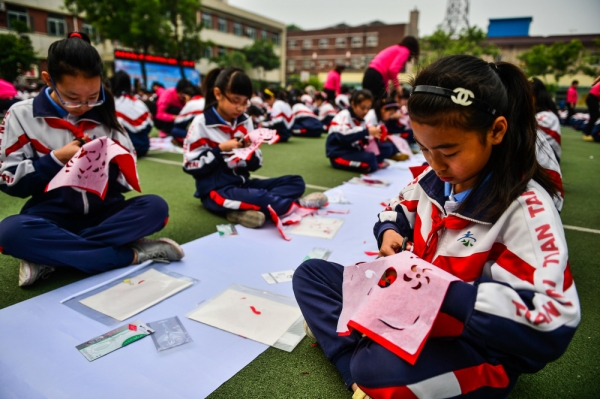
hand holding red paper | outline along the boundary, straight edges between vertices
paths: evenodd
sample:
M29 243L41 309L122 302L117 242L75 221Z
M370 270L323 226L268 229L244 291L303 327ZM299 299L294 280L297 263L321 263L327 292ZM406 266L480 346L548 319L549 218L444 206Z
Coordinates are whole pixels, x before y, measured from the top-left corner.
M415 363L430 333L450 284L456 277L406 251L370 262L345 267L343 287L343 307L339 318L337 330L340 335L346 335L355 329L399 356L411 364Z
M95 194L104 199L108 188L110 162L117 164L126 181L136 191L141 192L134 156L123 147L107 137L101 137L83 145L50 182L46 188L46 192L61 187L73 187L82 189Z
M279 137L277 134L276 130L261 128L250 132L243 138L251 143L249 146L241 148L233 148L229 151L223 151L232 155L224 160L230 162L240 160L250 160L255 151L265 142L270 145L274 144L279 141Z

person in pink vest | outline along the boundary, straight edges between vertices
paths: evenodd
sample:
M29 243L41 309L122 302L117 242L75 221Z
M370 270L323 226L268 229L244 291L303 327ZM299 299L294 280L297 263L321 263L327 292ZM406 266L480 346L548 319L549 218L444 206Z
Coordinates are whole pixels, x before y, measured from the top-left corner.
M342 65L337 65L333 70L329 71L324 86L324 92L327 93L327 99L330 104L334 104L335 99L337 95L341 94L341 74L346 67Z
M18 101L17 96L18 93L16 89L13 84L5 80L0 79L0 113L2 113L10 108L14 103Z
M181 79L175 87L163 90L160 94L157 101L157 110L155 118L155 125L165 137L170 134L174 124L174 120L189 99L194 95L194 91L192 83L186 79Z
M390 80L397 89L400 85L398 79L398 75L405 65L409 60L418 58L420 50L418 40L412 36L405 36L399 44L391 46L381 51L370 63L363 77L362 88L371 91L376 102L378 98L385 98L388 91Z
M578 98L577 88L579 83L577 80L573 80L571 85L568 89L566 95L566 99L568 114L565 125L570 125L570 120L574 113L576 105Z

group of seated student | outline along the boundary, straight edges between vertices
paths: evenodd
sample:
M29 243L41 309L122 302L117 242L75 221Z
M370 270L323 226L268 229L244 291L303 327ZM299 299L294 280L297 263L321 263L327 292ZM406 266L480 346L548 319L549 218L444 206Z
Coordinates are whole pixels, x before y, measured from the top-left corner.
M418 73L408 105L414 137L429 166L380 212L373 230L382 258L406 249L458 278L448 286L439 314L414 366L378 343L356 332L339 337L337 326L343 302L343 266L318 259L306 260L293 275L293 292L306 322L305 328L339 372L348 388L362 397L507 397L522 373L535 373L565 353L581 319L579 300L568 262L568 249L559 212L561 194L558 182L543 162L540 151L558 164L538 114L554 110L544 101L536 81L529 82L518 67L505 62L489 63L473 56L451 56L436 61ZM108 136L135 156L132 133L122 127L130 116L119 121L116 103L127 103L138 112L144 110L130 98L130 78L120 73L111 84L117 100L102 84L103 61L84 33L74 32L50 45L43 79L47 87L38 97L13 104L3 121L0 154L0 192L28 200L21 212L0 221L0 252L20 259L19 286L29 285L59 268L74 268L93 274L150 260L179 261L185 254L178 244L167 238L149 240L144 238L163 229L170 214L166 201L157 195L143 195L126 200L122 193L130 190L116 164L111 166L105 199L80 189L67 187L45 192L48 183L87 141ZM250 173L262 167L263 155L258 149L249 160L229 160L231 151L251 145L246 135L256 127L246 112L249 103L259 106L249 77L241 69L230 67L211 70L202 81L205 105L192 119L184 144L184 171L195 179L195 193L206 209L252 229L299 207L320 208L328 202L324 193L305 194L304 178L295 175L266 179L250 179ZM403 106L393 95L379 101L371 112L373 97L369 90L355 90L346 109L339 111L330 122L326 153L334 167L377 170L384 159L394 154L387 142L380 140L385 122ZM271 106L271 126L290 120L291 106L272 92L265 92L265 102ZM456 88L472 92L469 102L454 101ZM381 155L363 150L369 140L377 145ZM315 103L322 107L326 99L316 93ZM472 239L472 245L464 245L465 236ZM175 87L170 97L180 97Z

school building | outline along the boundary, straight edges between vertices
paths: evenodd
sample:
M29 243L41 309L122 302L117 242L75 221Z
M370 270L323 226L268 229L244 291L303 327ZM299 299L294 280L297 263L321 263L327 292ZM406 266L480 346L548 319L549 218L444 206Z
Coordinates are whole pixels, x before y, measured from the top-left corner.
M381 50L398 43L407 35L418 37L418 27L419 11L415 9L409 13L409 23L387 24L377 21L353 27L346 24L341 24L324 29L310 30L288 31L286 50L287 56L286 72L288 80L299 79L306 81L309 76L317 76L321 82L325 81L327 73L337 65L346 65L345 69L341 76L342 84L353 86L361 84L363 75L370 62ZM410 71L411 66L407 65L407 70Z
M200 60L196 60L196 68L203 75L216 65L209 62L208 58L236 50L252 44L257 39L271 40L275 45L275 52L280 58L280 69L267 72L264 76L257 71L248 71L252 78L263 78L270 82L284 83L286 54L281 44L286 42L286 30L284 24L229 5L227 0L202 0L201 11L198 16L206 26L200 33L201 40L213 42L214 46L207 49ZM88 34L105 62L112 64L115 60L116 43L109 41L101 41L97 32L79 16L70 15L63 7L63 0L16 0L8 1L0 0L0 34L8 33L14 30L14 21L26 22L32 32L28 34L39 57L39 63L26 74L29 78L38 78L40 69L45 71L47 51L51 43L65 37L69 31L82 31Z

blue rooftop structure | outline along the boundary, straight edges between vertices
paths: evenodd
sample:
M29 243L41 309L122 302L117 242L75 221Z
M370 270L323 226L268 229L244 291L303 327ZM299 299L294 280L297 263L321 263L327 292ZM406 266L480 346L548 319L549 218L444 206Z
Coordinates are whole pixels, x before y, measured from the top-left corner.
M529 36L529 28L533 18L531 17L518 17L514 18L505 18L489 19L488 38L497 37L524 37Z

